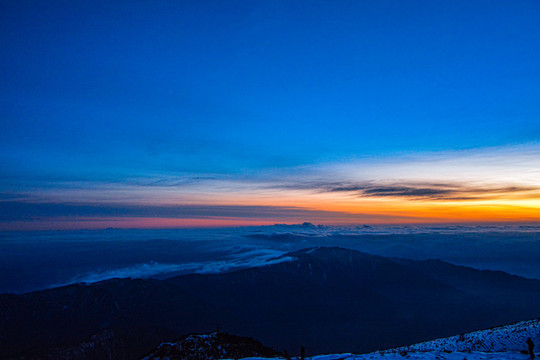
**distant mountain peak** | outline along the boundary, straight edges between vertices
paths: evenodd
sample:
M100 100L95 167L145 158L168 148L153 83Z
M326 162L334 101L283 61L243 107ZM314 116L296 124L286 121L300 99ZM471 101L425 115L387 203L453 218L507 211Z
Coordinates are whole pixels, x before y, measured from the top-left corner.
M323 246L317 247L306 248L293 252L286 254L289 256L293 256L300 257L308 255L312 257L325 258L338 258L344 256L348 256L353 255L360 256L379 257L375 255L371 255L361 251L339 247L330 247Z

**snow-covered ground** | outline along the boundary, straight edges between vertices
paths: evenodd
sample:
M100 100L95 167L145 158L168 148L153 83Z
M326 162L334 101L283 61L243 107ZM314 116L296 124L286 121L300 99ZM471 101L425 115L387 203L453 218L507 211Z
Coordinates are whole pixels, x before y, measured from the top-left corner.
M478 331L466 334L449 337L421 343L392 350L389 352L401 352L405 351L410 352L443 351L475 351L490 352L519 351L527 349L526 340L530 337L536 345L536 350L540 350L540 320L531 320L485 330Z
M421 343L392 350L389 351L393 352L412 351L416 352L421 351L475 351L494 352L527 350L526 340L530 337L536 345L536 350L540 350L540 320L531 320L529 321L523 321L516 324L508 325L485 330L477 331L470 333Z
M485 352L452 352L450 353L434 351L435 352L426 352L408 353L402 355L398 353L374 353L361 355L347 354L322 355L318 356L310 357L309 360L404 360L408 359L413 360L419 359L424 360L525 360L529 359L529 356L518 352L493 352L489 353ZM257 358L246 358L245 360L267 360L269 359Z
M368 354L336 354L313 356L308 359L313 360L403 360L408 359L413 360L417 359L426 360L523 360L530 359L529 355L522 352L527 350L526 340L530 337L536 345L535 350L537 358L540 347L540 320L532 320L518 323L435 340L398 348L375 352ZM247 358L246 360L263 360L260 358Z

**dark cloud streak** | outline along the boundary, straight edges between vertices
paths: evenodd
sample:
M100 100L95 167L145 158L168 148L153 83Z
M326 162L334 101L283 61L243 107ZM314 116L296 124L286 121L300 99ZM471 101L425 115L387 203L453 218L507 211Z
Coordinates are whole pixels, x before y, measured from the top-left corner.
M470 186L463 184L423 183L406 183L380 184L372 182L349 183L329 182L308 182L310 183L291 184L287 184L277 187L287 189L310 190L322 193L328 192L347 193L357 197L405 198L412 200L458 201L471 200L491 199L500 198L510 194L513 197L524 194L528 197L533 197L540 193L540 187L521 186L493 187L488 186L484 187Z
M2 201L0 205L0 221L20 221L50 218L72 217L77 218L90 218L94 217L103 218L162 218L195 219L229 218L234 219L271 219L283 221L296 218L333 220L340 221L375 219L385 217L397 219L408 217L392 216L382 216L378 214L353 214L344 212L319 210L297 207L263 206L221 205L189 205L153 206L106 204L81 204L59 203L34 203L22 201Z

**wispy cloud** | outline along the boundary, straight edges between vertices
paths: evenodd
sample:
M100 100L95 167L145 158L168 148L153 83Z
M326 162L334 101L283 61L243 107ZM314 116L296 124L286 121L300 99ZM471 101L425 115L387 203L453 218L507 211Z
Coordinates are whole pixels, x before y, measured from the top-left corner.
M25 194L20 193L6 192L0 192L0 201L9 201L18 200L22 199L29 198L29 196Z
M199 267L199 264L167 264L155 262L150 262L126 267L109 270L90 272L78 275L65 283L61 284L56 284L51 287L53 287L75 283L92 283L114 278L144 278L155 277L164 274L178 272L192 272Z
M47 217L83 216L124 217L155 217L178 218L207 218L222 217L245 218L260 218L273 217L284 218L292 216L307 216L316 214L318 212L313 210L291 207L264 206L220 205L189 205L167 206L145 206L109 204L80 204L58 203L35 203L20 201L5 201L0 203L0 220L20 220ZM324 210L318 213L325 214Z
M173 276L179 274L191 273L208 274L216 274L240 269L257 267L292 261L292 257L282 256L285 252L271 249L256 249L258 250L247 251L234 255L230 255L226 259L219 261L212 261L176 264L153 262L143 263L125 267L107 270L90 272L77 275L72 278L68 281L61 284L55 284L50 287L53 287L75 283L93 283L115 278L144 278L167 277Z
M540 196L540 187L527 186L487 187L472 187L465 184L435 184L399 183L391 184L368 182L368 183L349 185L342 184L337 186L333 184L319 185L314 188L318 191L349 193L355 196L361 197L402 198L416 200L433 200L446 201L499 199L505 197L520 195L530 198Z
M360 159L317 165L303 169L294 175L285 174L267 186L292 191L305 191L318 194L333 193L350 195L357 198L393 198L412 201L421 200L446 201L504 199L534 199L540 197L540 144L529 144L518 146L511 146L461 151L401 154L373 159Z
M0 203L0 221L26 221L44 219L72 217L79 218L89 217L94 218L98 217L107 218L155 218L200 219L221 219L225 218L236 219L265 219L269 221L299 219L354 220L381 218L381 215L369 214L353 214L345 212L320 210L298 207L273 206L211 205L142 206L110 204L75 204L53 203L33 203L21 201L5 201Z

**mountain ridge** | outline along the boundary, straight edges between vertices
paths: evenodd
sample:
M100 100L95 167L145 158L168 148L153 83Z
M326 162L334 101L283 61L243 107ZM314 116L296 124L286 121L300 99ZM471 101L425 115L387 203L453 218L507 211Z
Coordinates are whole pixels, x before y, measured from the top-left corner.
M78 284L20 295L0 295L0 345L8 356L23 354L30 349L35 353L63 344L78 343L105 329L160 327L174 334L203 333L219 325L227 332L253 337L278 350L287 349L291 354L298 350L298 344L304 344L309 354L345 351L359 353L400 346L540 316L540 304L533 300L540 298L540 282L502 273L487 272L436 261L426 262L382 257L347 249L322 247L306 249L286 254L292 260L227 273L183 275L163 280L147 279L116 279L90 284Z

